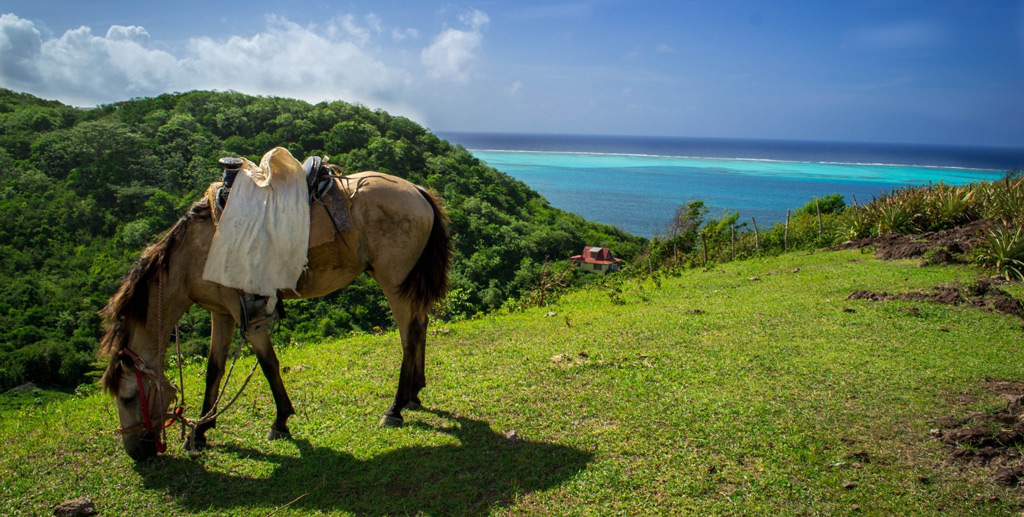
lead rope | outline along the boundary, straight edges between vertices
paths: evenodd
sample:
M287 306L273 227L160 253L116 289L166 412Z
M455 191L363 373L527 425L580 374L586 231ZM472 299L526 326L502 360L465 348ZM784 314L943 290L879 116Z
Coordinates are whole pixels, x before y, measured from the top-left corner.
M198 427L215 419L230 408L244 391L256 370L259 362L254 362L253 366L238 391L234 396L223 408L218 408L225 390L219 390L217 398L208 413L195 420L182 417L182 435L185 442L193 440ZM241 343L232 361L227 374L222 385L226 388L230 380L233 370L241 351ZM187 425L191 430L186 434L184 429ZM239 332L241 338L241 330Z
M183 377L183 362L180 347L180 336L178 324L175 324L174 330L175 336L175 343L178 366L179 378L179 383L180 403L175 409L175 415L179 420L183 418L183 413L186 406L186 401ZM186 437L185 425L181 425L181 439L184 441Z
M157 446L161 453L166 449L166 429L176 421L181 423L181 434L183 442L193 439L198 427L215 419L230 408L244 391L255 372L259 362L255 360L253 366L238 391L223 408L217 409L224 394L224 390L219 390L217 399L209 412L198 419L191 419L184 416L184 410L186 405L183 376L183 360L180 348L180 335L178 325L175 323L175 345L178 365L180 402L170 414L170 419L162 423ZM162 336L163 269L158 271L158 312L157 319L158 335ZM241 353L241 343L244 339L239 328L240 345L233 358L228 372L223 382L223 387L227 387L236 363ZM162 387L154 375L154 382L157 387L158 396L162 404ZM163 348L163 341L161 337L158 350ZM148 420L149 416L145 414L143 419ZM160 419L167 420L166 414ZM186 426L190 429L187 433Z
M164 279L163 267L158 264L158 308L157 321L158 345L157 349L160 367L163 368L163 354L166 336L163 334L162 323L163 277ZM159 401L161 414L160 429L157 439L157 449L160 453L166 451L166 429L169 423L165 422L166 418L163 407L163 387L158 379L154 376L154 380ZM141 392L141 377L139 377L140 389ZM171 422L173 424L173 414Z

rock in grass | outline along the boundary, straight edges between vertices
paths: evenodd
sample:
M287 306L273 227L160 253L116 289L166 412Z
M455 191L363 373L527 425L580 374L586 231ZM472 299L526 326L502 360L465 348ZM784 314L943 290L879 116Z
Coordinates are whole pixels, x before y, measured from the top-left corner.
M519 438L518 432L513 429L504 432L504 436L509 443L514 443L518 442Z
M27 382L12 389L13 392L18 393L25 393L34 391L39 388L31 382Z
M79 516L92 515L96 513L95 505L88 497L81 497L65 501L57 505L54 510L53 515L58 516Z

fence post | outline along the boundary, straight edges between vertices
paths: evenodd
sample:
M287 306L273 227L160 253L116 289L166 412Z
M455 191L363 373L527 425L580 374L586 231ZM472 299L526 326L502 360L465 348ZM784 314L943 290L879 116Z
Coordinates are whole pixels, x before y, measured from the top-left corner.
M700 235L702 245L704 261L704 266L707 267L708 263L708 252L707 248L706 239L703 231Z
M730 229L731 233L731 260L735 260L735 227L733 224Z
M759 235L755 217L750 218L752 219L754 229L755 237L755 250L759 251L760 247L759 242Z
M786 220L784 235L784 252L788 252L788 239L790 220L790 214L791 210L787 209L787 213Z
M818 236L820 239L822 232L822 225L820 208L818 199L815 199L816 208L817 214L818 232Z

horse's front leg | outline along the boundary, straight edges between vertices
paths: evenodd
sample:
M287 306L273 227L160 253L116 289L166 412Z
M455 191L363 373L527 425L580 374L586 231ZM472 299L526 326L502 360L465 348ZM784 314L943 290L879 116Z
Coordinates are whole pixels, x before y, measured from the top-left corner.
M280 373L279 362L271 342L268 331L246 333L246 338L252 346L257 356L258 361L272 391L276 408L276 417L267 436L268 440L291 436L287 424L287 418L295 413L293 406L287 393Z
M235 325L233 317L229 314L221 314L211 313L211 336L206 377L206 386L201 415L205 416L212 411L217 410L215 406L219 393L221 381L225 372L226 359ZM206 430L217 427L215 419L196 427L195 434L185 444L186 449L195 450L205 447L207 443Z

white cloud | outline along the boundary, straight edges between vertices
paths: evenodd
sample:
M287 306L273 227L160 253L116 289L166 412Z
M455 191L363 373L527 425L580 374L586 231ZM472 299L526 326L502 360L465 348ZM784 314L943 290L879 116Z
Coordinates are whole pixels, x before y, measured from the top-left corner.
M38 30L31 22L12 15L3 15L0 19L0 81L6 86L45 96L55 96L71 104L88 105L141 95L160 93L173 75L177 66L175 58L166 52L145 48L149 35L143 28L134 26L111 26L104 37L93 35L89 27L81 27L65 32L60 38L43 41Z
M521 80L515 80L509 89L509 95L514 98L520 94L523 87L523 84Z
M348 14L341 17L340 22L344 31L355 39L357 44L361 45L365 45L370 42L371 38L370 29L360 26L355 23L354 15Z
M41 52L42 42L41 35L32 22L20 18L12 14L2 14L0 18L0 81L16 88L22 88L39 80L39 73L36 61Z
M667 44L663 43L662 43L658 45L657 44L656 50L661 53L668 53L672 54L676 52L675 51L672 47Z
M360 25L355 18L346 16L330 21L324 26L304 27L280 17L267 16L265 28L249 35L218 39L207 37L192 38L177 55L151 47L147 29L136 26L111 26L103 37L95 35L89 27L81 27L44 41L34 22L5 13L0 18L0 85L81 106L88 106L142 96L196 89L233 90L258 94L287 96L313 102L338 99L370 105L415 118L421 114L395 99L406 99L416 71L385 63L371 50L364 49L383 28L376 16L365 17L366 25Z
M379 17L373 13L369 13L365 18L367 24L375 33L379 35L383 32L383 28L382 23Z
M475 32L481 29L489 23L489 18L487 14L479 10L474 10L469 12L460 14L458 18L461 22L471 27Z
M476 57L476 51L481 47L483 38L482 30L489 22L489 17L481 11L475 10L457 16L461 23L469 26L469 30L460 30L452 28L445 29L434 41L430 46L421 51L421 62L427 69L427 75L434 79L449 79L457 81L466 81L469 76L468 66Z
M376 15L359 16L343 15L315 25L301 25L279 16L266 16L264 27L231 36L189 38L177 49L154 39L144 26L116 25L101 29L82 26L51 37L35 22L10 14L0 15L0 86L79 106L90 106L143 96L153 96L168 92L206 89L291 97L308 101L343 100L383 109L429 124L424 114L452 92L452 82L465 83L471 78L472 65L478 61L490 17L480 10L470 10L451 18L455 26L443 26L428 43L417 43L423 29L390 27ZM519 95L523 84L515 80L508 88L509 95ZM436 82L423 81L428 78L445 80Z
M149 33L143 27L135 26L120 26L114 25L109 28L105 38L112 41L117 40L131 41L143 45L149 42Z
M179 62L192 88L229 89L295 97L313 101L333 98L375 104L381 99L394 97L394 93L403 89L412 79L403 69L390 67L360 47L369 40L369 33L359 31L347 17L340 20L341 28L351 39L338 40L329 38L312 28L302 27L283 18L268 17L266 30L249 37L234 36L225 42L206 38L194 38L189 45L189 56Z
M403 41L407 39L417 39L419 36L419 32L416 28L412 28L398 29L396 28L392 30L392 38L396 41Z

